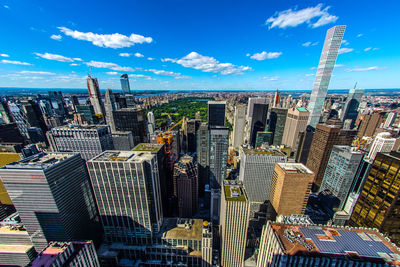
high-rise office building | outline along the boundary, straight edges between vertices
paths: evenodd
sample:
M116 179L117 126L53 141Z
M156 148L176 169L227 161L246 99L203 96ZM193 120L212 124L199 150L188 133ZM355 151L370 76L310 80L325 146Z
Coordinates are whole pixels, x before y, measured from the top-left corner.
M12 102L9 102L8 105L10 112L11 116L13 120L17 125L20 132L23 136L28 137L27 132L27 124L25 120L24 115L20 107L16 104Z
M13 122L13 119L11 113L9 109L8 104L5 100L1 99L0 100L0 123L4 123L7 124Z
M273 175L270 194L270 201L275 210L278 215L288 216L294 214L304 214L314 177L314 173L304 165L300 163L276 163Z
M48 129L43 117L43 115L38 104L35 101L31 100L23 100L25 101L21 101L21 110L23 111L24 115L24 119L27 124L27 128L34 128L32 127L40 128L44 135L48 130Z
M245 138L250 145L255 146L256 137L258 132L263 132L266 130L267 122L267 118L270 101L266 98L249 98L248 104L246 129Z
M325 124L318 124L315 131L311 146L307 160L306 166L310 169L315 173L314 191L318 190L321 185L322 180L332 149L334 145L351 145L354 138L356 134L356 130L343 130L337 126Z
M92 105L80 105L76 106L76 112L83 115L86 121L90 124L97 124L99 120L96 114Z
M264 145L272 145L273 133L268 131L259 132L261 131L257 132L255 144L255 148L261 148L263 144Z
M198 135L197 150L198 156L197 156L199 168L199 188L200 188L199 192L201 196L203 196L204 190L205 185L209 183L209 141L210 143L209 137L209 133L208 124L206 123L201 123L199 128Z
M113 116L113 111L115 111L117 109L114 95L110 89L107 89L105 95L104 100L105 98L104 108L105 106L105 116L107 125L109 125L112 133L116 131L116 129Z
M0 176L21 219L36 249L40 251L47 246L48 242L56 240L62 241L81 240L97 240L101 231L98 226L98 215L88 174L84 161L79 154L67 153L41 153L26 159L6 165L0 169Z
M28 265L28 267L61 266L77 266L96 267L100 267L95 247L92 241L74 241L70 242L52 242L38 255L39 256Z
M393 112L389 112L387 116L384 124L384 128L388 128L392 126L392 125L395 121L397 116L397 113Z
M218 126L225 126L225 111L226 101L208 101L208 123L209 127Z
M113 133L112 134L112 138L113 142L114 150L122 150L120 151L127 150L131 150L135 147L133 139L132 132L128 131L117 131Z
M260 247L257 262L257 267L266 267L264 266L279 267L299 266L308 267L343 266L358 266L362 267L373 266L378 266L397 265L400 256L399 249L391 244L381 233L374 229L362 228L354 228L331 226L296 224L269 222L263 227L262 236L260 242Z
M90 102L93 107L96 114L100 114L105 115L105 112L103 103L101 99L101 95L97 78L94 78L89 75L88 74L87 80L87 84L89 95Z
M298 142L296 152L295 161L302 164L306 165L307 160L311 146L313 137L314 135L314 128L310 126L307 126L306 130L302 132L299 133Z
M0 124L0 143L15 143L24 144L25 140L21 133L17 123L11 123L7 124Z
M198 204L198 165L194 158L188 155L184 155L186 156L181 157L179 161L175 163L174 168L173 181L174 179L174 194L176 195L178 202L178 214L180 218L190 218L197 212Z
M287 162L287 156L280 150L276 148L258 149L249 149L241 146L240 151L240 156L241 160L240 167L239 180L242 182L246 189L249 201L254 202L263 203L270 200L270 191L275 165L278 162Z
M400 222L398 212L400 205L398 200L400 177L399 173L400 169L400 153L396 152L389 153L378 153L373 163L355 206L349 222L349 226L377 228L381 232L389 236L390 239L398 245L400 242Z
M117 131L131 131L133 136L135 145L140 143L147 142L147 125L146 120L145 111L141 109L127 108L122 108L113 112L114 121L115 125Z
M350 193L353 183L356 182L356 175L361 162L365 154L358 150L354 147L346 146L342 146L334 145L325 171L321 186L320 191L328 190L340 200L340 204L338 208L342 209L346 203L347 198Z
M210 127L209 134L210 138L209 145L209 155L210 177L210 183L212 188L219 189L223 180L224 180L226 175L228 154L229 138L229 128L222 126L217 127L213 126L215 127Z
M190 119L192 120L188 120L186 124L186 129L185 133L186 141L187 152L193 153L196 152L197 146L197 137L196 137L201 121L199 120Z
M364 93L364 89L360 89L352 88L354 89L350 89L345 105L340 115L340 118L343 122L350 119L351 121L350 125L350 129L354 128L355 124L358 114L358 109L359 105L361 102L362 97Z
M80 153L83 159L87 160L97 155L106 150L114 149L110 127L103 125L89 125L87 126L73 125L63 126L51 129L47 136L50 137L49 143L51 144L53 151L62 152L75 152Z
M282 144L283 144L293 149L297 149L296 145L298 140L299 133L305 131L307 126L307 122L309 115L309 113L307 109L303 107L295 107L297 108L292 108L288 110L287 118L286 118L282 140Z
M120 78L121 85L121 89L122 89L124 95L127 94L131 94L130 90L130 86L129 81L128 74L122 74Z
M221 252L221 266L242 267L244 266L244 257L246 244L247 232L249 217L250 205L245 188L239 181L232 181L224 180L222 186L221 208L220 219Z
M382 132L382 133L377 134L372 144L368 154L366 157L366 161L370 163L372 163L374 160L378 152L387 153L391 152L395 144L396 140L395 138L392 138L390 133L386 132Z
M334 67L342 40L346 26L342 25L332 27L328 30L326 36L318 67L308 108L310 114L307 124L315 128L318 123L319 123L323 105L326 97L329 84L330 80Z
M163 145L155 144L141 144L136 148L140 151L121 151L106 151L87 162L88 169L105 234L106 240L110 242L123 242L127 244L151 244L151 238L160 230L163 219L161 188L159 173L160 168L157 155L151 152L163 149ZM143 149L144 145L148 149L148 153Z
M232 139L233 147L234 149L238 150L241 145L243 144L244 140L244 133L246 121L246 106L242 104L239 104L235 106L234 118L233 127L233 141Z
M147 126L148 132L149 134L153 134L155 130L156 125L155 123L155 119L154 115L152 111L150 111L147 115Z
M269 121L268 130L268 131L273 132L273 145L281 145L285 128L286 120L288 112L288 110L289 109L273 107L275 108L271 108Z
M65 116L67 113L67 108L65 103L64 98L61 91L49 91L48 94L51 106L55 111L56 109L56 113L62 116Z
M371 115L365 115L360 123L358 130L357 137L362 137L366 136L370 137L374 136L376 129L379 128L384 121L384 113L374 113Z
M213 235L212 226L209 222L205 221L203 222L202 235L202 263L201 267L209 267L213 266L213 259L212 254L213 256L213 249L212 251L213 245Z

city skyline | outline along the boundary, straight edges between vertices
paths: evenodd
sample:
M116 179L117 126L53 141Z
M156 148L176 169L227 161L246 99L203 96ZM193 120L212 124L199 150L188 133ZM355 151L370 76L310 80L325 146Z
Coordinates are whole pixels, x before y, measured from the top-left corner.
M2 1L0 8L0 16L9 27L0 29L5 42L0 42L0 87L55 88L85 88L85 82L88 72L98 79L101 89L120 89L119 75L126 73L130 76L131 90L157 89L180 90L272 90L277 88L281 90L311 90L326 30L336 25L348 25L329 88L334 89L350 89L356 81L361 88L398 88L395 78L398 70L396 63L400 56L396 49L396 35L391 34L396 28L394 9L389 8L396 3L392 0L384 7L378 6L372 10L356 2L341 4L332 1L298 4L293 1L284 3L228 3L224 1L217 3L179 3L175 1L169 4L152 2L140 3L117 3L108 6L91 3L60 3L42 2L40 6L24 1L17 3Z

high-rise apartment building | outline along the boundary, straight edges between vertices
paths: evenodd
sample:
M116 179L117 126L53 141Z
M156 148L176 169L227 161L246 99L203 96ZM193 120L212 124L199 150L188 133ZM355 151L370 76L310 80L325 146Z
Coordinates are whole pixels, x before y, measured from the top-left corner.
M96 114L102 114L104 117L105 112L103 102L102 102L100 90L99 85L97 78L94 78L89 75L88 74L87 80L87 84L89 95L90 102L93 107Z
M197 156L199 167L199 186L200 190L199 192L202 197L203 195L205 185L209 183L209 141L210 143L208 124L206 123L201 123L199 127L198 133L197 150L198 155Z
M297 144L299 133L305 131L307 126L307 121L310 114L306 108L302 107L295 107L297 108L292 108L288 110L287 117L285 123L283 135L282 140L282 144L290 147L293 149L297 149Z
M152 111L150 111L147 115L147 126L148 132L149 134L153 134L155 130L156 125L155 123L155 119L154 115Z
M342 209L346 203L347 198L350 193L353 183L356 182L356 175L361 162L365 154L358 150L354 147L346 146L339 146L335 145L332 150L325 172L320 189L319 191L328 190L335 196L340 199L340 204L338 208Z
M147 125L146 120L145 111L141 109L127 108L122 108L113 112L114 121L115 125L117 131L131 131L133 136L135 145L140 143L147 142Z
M271 108L269 121L268 130L268 131L273 132L273 145L277 145L278 146L282 144L283 135L284 133L285 127L288 111L288 110L289 109L273 107L275 108Z
M398 265L400 253L399 249L388 241L381 233L374 229L362 228L354 228L331 226L296 224L269 222L263 227L262 236L260 242L260 247L257 262L257 267L266 267L264 266L279 267L299 266L308 267L343 266L358 266L362 267L373 266L377 266Z
M314 177L314 173L304 165L300 163L276 163L273 175L270 194L270 201L275 210L278 215L288 216L294 214L304 214Z
M233 141L232 139L233 147L234 149L238 150L241 145L243 144L244 140L244 133L246 122L246 106L242 104L239 104L235 106L234 118L233 127Z
M357 136L360 137L366 136L370 137L374 136L376 129L379 128L384 121L384 113L374 113L371 115L365 115L362 120L359 126Z
M357 132L353 130L343 130L337 126L325 124L318 124L315 131L311 146L307 160L306 166L310 169L315 173L314 191L318 190L321 185L322 180L332 149L334 145L351 145L354 138Z
M319 123L322 110L322 107L324 103L331 77L336 61L339 50L346 27L345 25L340 25L332 27L328 30L326 36L318 67L315 79L308 109L310 113L307 124L315 128L318 123Z
M106 151L87 162L88 169L105 234L106 240L110 242L122 242L126 244L150 244L152 236L159 231L163 220L161 189L159 173L160 168L157 155L151 152L163 149L163 145L155 144L141 144L132 151ZM148 153L142 148L147 147ZM137 149L141 151L134 151Z
M378 153L376 156L356 204L349 222L349 226L377 228L381 232L389 236L392 241L398 244L400 243L400 223L398 211L400 207L398 199L399 191L400 177L399 173L400 169L400 153L396 152L389 153Z
M46 247L48 242L56 240L62 241L81 240L97 240L101 231L99 227L97 210L85 163L79 154L67 153L41 153L26 159L6 165L0 169L0 176L21 219L36 249L40 251Z
M268 200L270 200L270 191L275 165L278 162L287 162L287 156L280 150L275 148L259 149L249 149L241 146L240 155L241 160L240 167L239 180L242 182L246 189L249 201L254 202L263 203Z
M225 126L225 111L226 101L208 101L208 123L209 127L218 126Z
M192 120L188 120L186 124L186 132L185 130L186 144L187 152L193 153L196 152L197 146L197 137L196 137L201 121L202 120L198 120L190 119Z
M186 156L181 157L179 161L175 163L174 168L173 181L174 179L174 193L177 198L178 202L178 214L180 218L190 218L197 212L198 204L198 165L194 158L188 155L184 155Z
M395 144L396 140L395 138L392 138L390 133L386 132L382 132L382 133L377 134L372 144L368 154L366 157L366 161L370 163L372 163L374 160L378 152L387 153L391 152Z
M229 138L229 128L222 126L217 127L213 126L215 127L210 127L209 132L210 139L209 144L209 155L210 177L210 183L212 188L219 189L223 180L224 180L226 175L228 154Z
M350 89L345 105L340 115L340 118L343 122L350 119L351 121L350 125L350 129L354 128L355 124L358 114L358 109L359 105L361 102L362 97L364 93L364 89L360 89L352 88L354 89Z
M225 180L223 182L222 189L220 221L221 249L221 266L240 267L244 267L244 257L246 244L247 232L249 217L250 205L245 188L239 181L231 181Z
M109 89L107 89L105 95L104 100L105 98L104 108L105 106L105 113L106 123L110 126L111 132L115 132L117 130L116 129L113 116L113 111L117 110L115 98L111 90Z
M393 112L389 112L387 116L384 124L384 128L388 128L392 126L392 125L395 121L397 116L397 113Z
M120 78L121 85L121 89L122 89L124 95L127 94L131 94L130 90L130 86L129 81L128 74L122 74Z
M47 135L53 151L60 152L76 152L81 154L82 158L86 160L90 159L104 151L114 149L110 127L105 125L88 125L84 126L76 125L70 125L68 126L63 126L51 129L51 131Z
M77 266L96 267L100 267L96 251L94 244L90 241L73 241L71 242L52 242L39 254L37 258L27 265L28 267L67 266Z

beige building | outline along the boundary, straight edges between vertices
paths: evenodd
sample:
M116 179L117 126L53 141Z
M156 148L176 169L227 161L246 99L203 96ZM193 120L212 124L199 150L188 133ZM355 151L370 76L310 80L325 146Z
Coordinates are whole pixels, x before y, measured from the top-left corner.
M226 180L223 183L221 202L220 223L221 245L221 266L226 267L244 267L244 255L245 251L250 208L250 202L248 199L247 194L243 185L240 181Z
M283 144L290 147L295 150L297 147L297 141L299 133L305 131L306 128L309 115L309 111L306 108L302 107L297 107L288 110L284 131L282 139L282 144Z
M270 199L272 205L278 215L288 216L294 214L304 214L309 195L314 177L314 173L304 165L300 163L276 163L275 166L271 188Z

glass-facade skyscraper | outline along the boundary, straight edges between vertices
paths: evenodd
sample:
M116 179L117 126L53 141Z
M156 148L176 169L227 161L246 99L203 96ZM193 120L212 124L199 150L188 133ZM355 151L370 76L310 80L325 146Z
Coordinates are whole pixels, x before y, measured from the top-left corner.
M130 90L130 86L129 81L128 74L122 74L120 78L121 85L121 89L122 89L124 95L127 94L131 94Z
M345 106L341 114L340 119L343 121L350 119L352 120L350 126L350 128L354 128L355 122L357 118L358 114L358 108L364 93L364 89L358 89L354 88L349 91L349 95L346 101Z
M316 76L310 100L308 107L310 114L307 124L315 128L319 122L321 114L322 108L327 92L332 72L334 68L339 50L346 27L345 25L341 25L330 28L327 32L322 53L320 59Z

